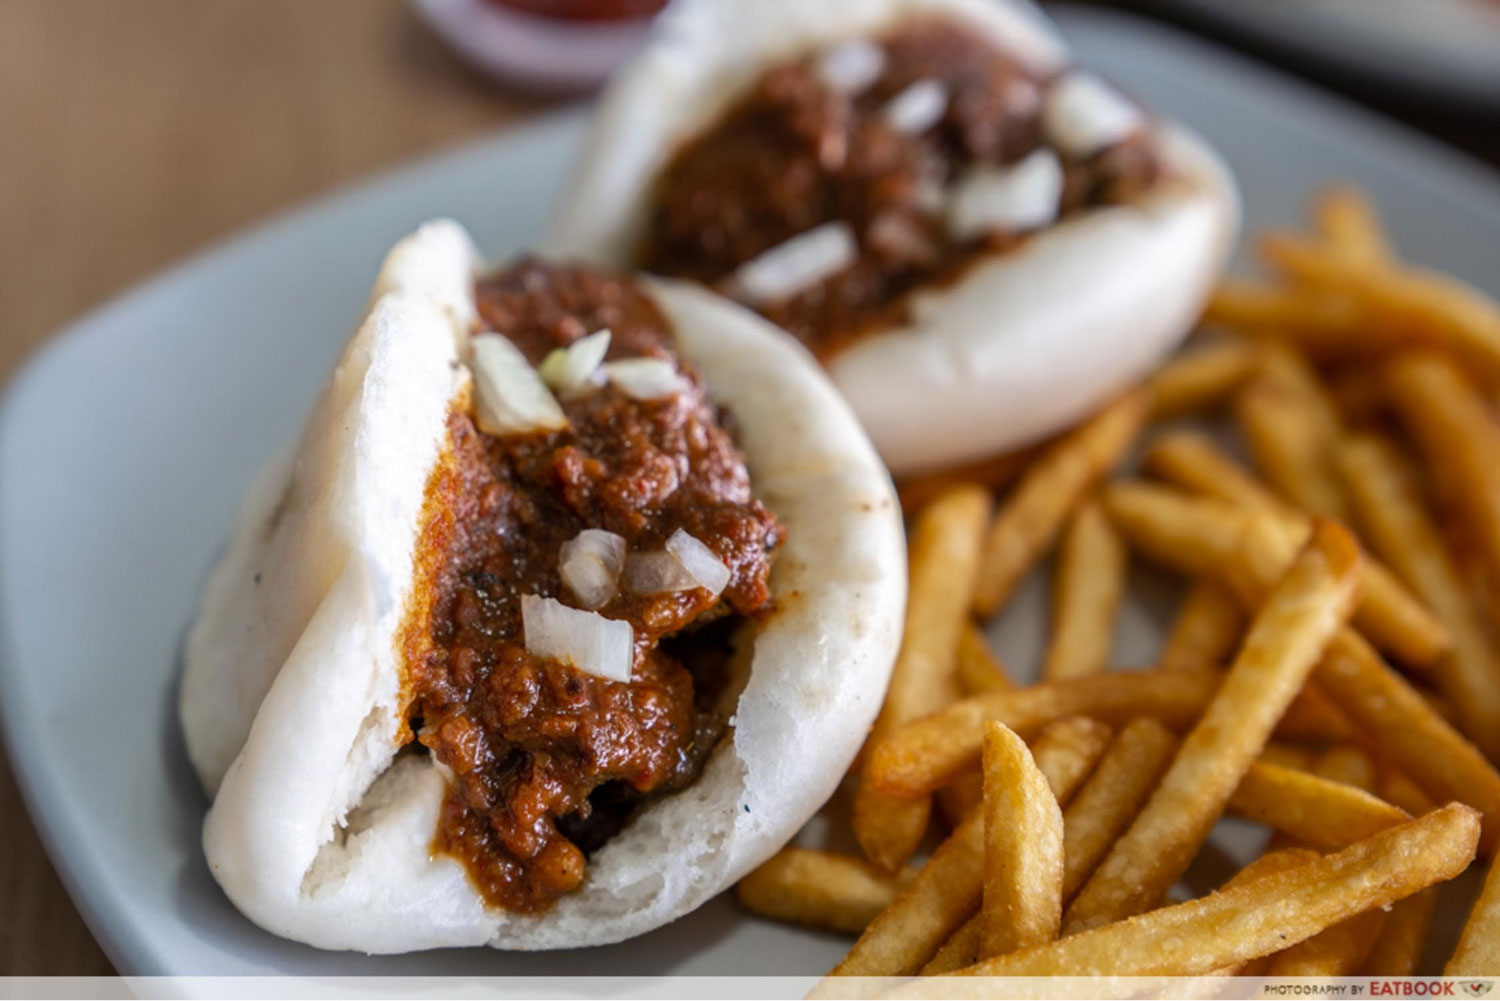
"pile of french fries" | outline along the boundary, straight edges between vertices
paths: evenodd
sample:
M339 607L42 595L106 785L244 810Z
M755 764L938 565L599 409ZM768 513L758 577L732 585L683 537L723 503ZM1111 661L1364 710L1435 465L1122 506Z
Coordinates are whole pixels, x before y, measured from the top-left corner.
M1268 277L1224 282L1208 306L1201 335L1148 380L1064 435L1032 449L901 486L909 521L910 601L889 695L858 765L850 826L864 857L789 847L739 884L742 906L766 916L859 935L833 976L983 975L988 976L1398 976L1418 973L1439 884L1492 857L1500 838L1500 648L1490 626L1500 599L1500 307L1469 286L1398 262L1366 198L1344 186L1316 198L1311 233L1268 232L1257 243ZM1186 578L1185 598L1154 667L1112 671L1112 637L1132 558L1163 566ZM1035 567L1055 551L1049 641L1038 683L1020 688L988 649L982 632ZM1226 813L1261 823L1271 830L1264 854L1207 895L1180 903L1168 895ZM1500 870L1492 867L1444 973L1500 976ZM912 861L935 836L943 838L921 866ZM1252 461L1235 458L1231 432Z

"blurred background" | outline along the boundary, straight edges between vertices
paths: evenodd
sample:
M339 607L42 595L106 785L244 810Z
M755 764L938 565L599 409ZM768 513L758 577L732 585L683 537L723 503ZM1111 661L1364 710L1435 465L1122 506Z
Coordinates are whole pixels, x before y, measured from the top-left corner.
M0 0L0 383L52 333L82 312L217 238L376 170L480 136L578 99L635 41L659 0L134 0ZM1102 4L1169 21L1340 93L1500 167L1500 0L1144 0ZM56 878L27 816L9 766L0 756L0 975L103 975L112 971Z

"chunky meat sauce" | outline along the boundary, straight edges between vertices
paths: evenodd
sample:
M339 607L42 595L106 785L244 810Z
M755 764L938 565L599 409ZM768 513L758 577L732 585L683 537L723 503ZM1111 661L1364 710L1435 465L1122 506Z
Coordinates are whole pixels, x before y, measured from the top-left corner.
M908 320L906 294L922 286L952 281L983 252L1009 249L1026 234L994 231L973 240L956 241L946 233L941 208L943 192L967 166L1014 164L1043 145L1042 108L1046 82L961 25L925 20L905 27L880 42L885 62L877 80L850 96L831 87L818 72L816 56L774 67L715 125L680 149L659 179L639 260L648 271L693 278L735 296L734 272L740 265L798 235L834 219L849 222L858 242L858 260L815 286L783 300L758 304L758 309L826 358L864 332ZM1154 182L1159 169L1146 130L1138 130L1083 160L1061 155L1065 176L1058 217L1092 207L1131 201ZM887 120L885 110L892 98L922 79L938 81L948 97L938 124L917 134L902 133Z
M710 707L725 683L730 620L767 609L769 566L784 530L753 495L746 467L695 372L679 359L691 389L660 400L638 401L607 385L561 402L573 426L566 431L496 438L479 431L466 413L451 415L453 502L434 583L428 652L411 668L412 730L454 777L440 820L436 848L461 858L489 903L510 911L539 911L582 882L586 853L613 832L637 800L693 782L725 725ZM722 596L700 589L643 596L621 589L599 614L631 623L635 646L631 681L613 682L526 652L519 597L531 593L578 605L559 575L559 549L584 528L602 528L624 537L630 551L660 551L674 530L684 529L711 547L733 573ZM579 269L526 262L480 281L476 288L482 327L504 333L537 365L548 352L604 327L612 331L610 357L675 356L667 324L655 307L630 281Z

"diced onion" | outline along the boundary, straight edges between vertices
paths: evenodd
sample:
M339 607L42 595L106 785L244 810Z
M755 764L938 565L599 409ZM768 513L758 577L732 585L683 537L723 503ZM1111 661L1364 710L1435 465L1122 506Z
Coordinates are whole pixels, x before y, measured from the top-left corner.
M480 429L489 434L499 436L567 428L570 422L545 384L520 351L505 337L496 333L483 333L472 338L471 366L475 385L475 420Z
M1031 114L1041 105L1041 91L1036 83L1025 77L1018 76L1012 79L1005 88L1004 101L1006 110L1014 114Z
M735 283L742 298L754 306L790 298L852 265L858 256L858 246L852 228L845 221L830 221L805 232L767 250L739 267L735 273Z
M628 622L609 619L595 612L575 609L551 598L528 594L521 597L522 618L526 650L535 656L558 660L586 673L614 681L627 682L631 679L634 654L632 628Z
M1064 182L1064 170L1054 151L1043 147L1013 165L1005 167L984 166L972 168L960 177L953 190L948 209L948 230L955 239L967 240L995 230L1017 232L1037 229L1054 222L1059 213Z
M628 396L638 400L653 400L673 395L687 388L687 380L679 374L671 361L662 358L642 357L619 360L602 365L602 370L611 383Z
M626 587L635 594L647 595L688 590L699 587L699 582L684 566L675 554L664 552L632 553L627 559L624 576Z
M926 264L936 259L937 248L931 236L920 220L905 212L884 212L874 218L866 228L864 236L866 245L882 257L894 261Z
M913 191L913 204L923 212L932 215L940 214L947 206L947 195L942 184L933 178L924 178L918 181Z
M1079 72L1070 72L1051 85L1046 95L1043 110L1043 130L1049 142L1068 156L1079 158L1088 157L1123 139L1143 123L1142 110L1112 87L1093 75Z
M932 78L922 78L910 84L892 98L883 109L883 114L888 124L897 131L907 135L920 135L939 123L947 112L949 101L949 89L941 82Z
M597 372L609 348L612 332L608 329L603 329L578 340L566 347L553 350L543 361L538 370L542 378L555 392L565 395L573 394L595 383Z
M885 51L878 45L865 39L854 39L833 46L823 53L817 64L818 75L827 86L833 90L847 95L855 95L866 89L879 78L884 69L886 61Z
M677 529L666 543L666 550L678 559L682 566L697 583L715 596L721 593L728 584L731 576L729 568L705 543L681 529Z
M635 594L649 595L702 588L717 597L729 583L731 572L725 563L703 542L684 530L678 528L667 541L665 551L632 554L627 558L624 577L627 588Z
M584 529L575 538L564 543L560 551L560 574L564 583L580 601L584 608L595 610L607 604L617 592L618 580L625 564L626 544L622 537L614 533L598 529Z

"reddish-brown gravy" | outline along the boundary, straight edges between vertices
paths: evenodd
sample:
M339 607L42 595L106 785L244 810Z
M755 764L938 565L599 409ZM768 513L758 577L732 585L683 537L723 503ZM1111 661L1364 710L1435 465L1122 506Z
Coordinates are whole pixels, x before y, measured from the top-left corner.
M757 309L826 357L862 333L907 321L907 294L920 287L952 281L985 252L1004 250L1024 240L1024 233L993 231L976 239L954 239L932 199L970 165L1015 163L1045 145L1041 119L1046 82L967 28L943 21L922 21L905 26L879 42L884 55L878 79L851 95L827 84L814 56L773 67L721 120L679 149L657 182L639 262L648 271L696 279L735 296L733 277L738 267L790 239L836 219L850 224L859 248L853 264L791 297L756 304ZM1058 217L1101 205L1131 201L1155 180L1158 167L1147 134L1139 130L1083 159L1062 156L1064 182ZM913 134L894 127L886 112L893 99L918 81L934 81L946 96L941 119L932 127Z
M432 566L426 633L408 667L413 732L453 776L436 837L436 848L460 858L489 903L511 911L539 911L582 882L588 852L613 831L637 800L693 782L725 725L710 707L723 684L732 619L765 610L771 598L766 577L783 529L753 495L745 463L692 367L676 360L691 385L668 398L641 401L607 385L561 401L572 427L561 432L494 437L480 431L466 413L448 419L453 459L439 472L446 510L426 534L443 550ZM589 527L623 536L630 552L659 551L678 528L706 543L731 571L729 584L718 597L703 588L640 596L623 587L598 613L632 625L635 659L630 682L611 681L527 652L519 598L530 593L577 605L559 572L561 546ZM579 268L524 262L478 282L476 290L482 327L503 332L536 364L550 351L604 327L612 331L610 357L675 357L668 323L632 281Z

